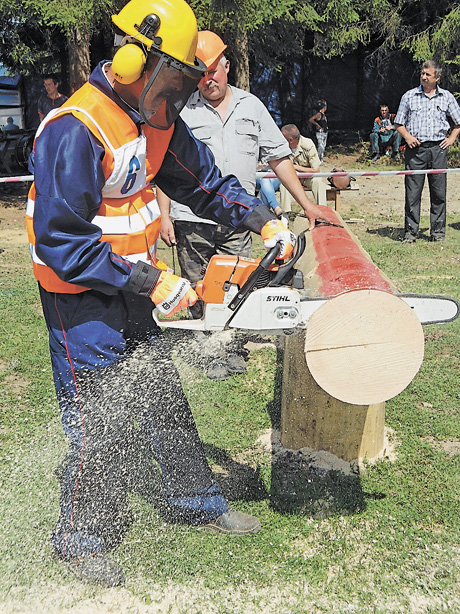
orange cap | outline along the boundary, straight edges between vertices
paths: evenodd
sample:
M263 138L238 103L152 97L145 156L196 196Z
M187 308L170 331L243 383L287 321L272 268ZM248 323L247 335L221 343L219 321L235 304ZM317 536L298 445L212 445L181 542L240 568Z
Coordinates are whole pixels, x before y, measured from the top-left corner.
M196 52L196 56L205 63L206 67L209 68L223 52L227 47L219 36L211 31L206 30L198 32L198 40Z

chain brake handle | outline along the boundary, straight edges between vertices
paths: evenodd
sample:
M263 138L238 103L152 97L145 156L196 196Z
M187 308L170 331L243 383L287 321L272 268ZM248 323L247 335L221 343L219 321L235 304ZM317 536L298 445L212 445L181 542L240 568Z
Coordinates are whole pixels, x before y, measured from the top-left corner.
M269 266L275 262L281 247L281 242L277 242L275 246L268 251L257 267L252 273L228 306L231 311L236 311L241 305L254 288L261 275L267 270ZM295 254L288 263L280 265L277 273L268 285L269 287L281 285L281 282L290 271L303 253L305 249L306 243L305 232L302 232L297 239Z

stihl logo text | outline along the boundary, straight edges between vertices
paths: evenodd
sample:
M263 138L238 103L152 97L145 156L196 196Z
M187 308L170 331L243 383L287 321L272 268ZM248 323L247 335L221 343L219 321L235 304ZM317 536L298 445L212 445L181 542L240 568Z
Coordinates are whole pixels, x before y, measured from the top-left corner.
M266 297L266 301L269 302L290 302L290 297L285 295L279 295L271 296L273 295L269 295Z

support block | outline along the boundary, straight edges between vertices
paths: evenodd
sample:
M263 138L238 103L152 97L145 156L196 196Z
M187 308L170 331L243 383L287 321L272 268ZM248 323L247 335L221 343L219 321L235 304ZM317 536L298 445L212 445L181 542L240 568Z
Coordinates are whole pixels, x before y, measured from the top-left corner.
M364 458L375 459L384 449L384 439L385 402L369 405L356 405L343 402L329 395L316 383L309 370L305 360L305 332L285 338L285 346L281 419L281 442L284 447L295 450L304 447L327 451L348 462Z

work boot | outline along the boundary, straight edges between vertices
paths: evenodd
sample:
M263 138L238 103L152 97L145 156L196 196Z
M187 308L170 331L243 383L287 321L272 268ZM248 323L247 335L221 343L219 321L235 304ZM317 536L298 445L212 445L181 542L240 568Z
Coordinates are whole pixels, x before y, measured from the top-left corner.
M394 161L396 162L400 162L400 155L401 154L397 153L393 156Z
M415 243L416 239L416 236L410 233L408 233L406 232L402 241L403 244L410 244Z
M235 373L242 373L247 370L246 363L243 356L238 354L229 354L225 359L227 369L230 374Z
M229 378L230 374L224 359L216 359L209 364L206 369L206 375L209 379L214 380L224 380Z
M232 535L244 535L258 532L261 527L259 520L252 516L230 509L228 511L209 523L201 526L200 528Z
M379 160L380 159L380 155L377 153L373 154L373 155L371 159L372 162L375 162Z
M66 561L67 568L82 582L96 584L105 587L113 587L121 585L125 582L125 577L123 571L119 565L109 557L101 553L95 553L89 555L77 557Z
M430 237L430 241L433 242L444 242L445 240L445 236L443 235L431 235Z

